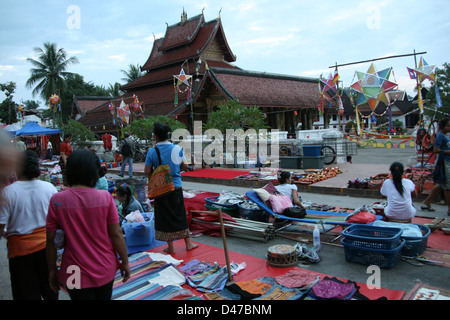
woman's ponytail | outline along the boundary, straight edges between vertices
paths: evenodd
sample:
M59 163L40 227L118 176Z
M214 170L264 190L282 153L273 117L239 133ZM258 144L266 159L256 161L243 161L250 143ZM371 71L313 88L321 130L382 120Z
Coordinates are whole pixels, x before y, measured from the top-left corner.
M399 162L395 162L391 165L390 169L395 187L402 197L404 191L402 182L404 170L404 167L402 163Z

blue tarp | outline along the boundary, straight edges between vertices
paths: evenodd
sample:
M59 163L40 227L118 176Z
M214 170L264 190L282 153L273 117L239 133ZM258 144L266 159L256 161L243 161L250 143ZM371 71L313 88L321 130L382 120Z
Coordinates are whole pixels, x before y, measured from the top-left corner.
M44 128L38 125L37 122L28 122L20 129L16 131L16 136L24 136L45 135L51 135L55 134L62 133L62 130L58 129L50 129Z

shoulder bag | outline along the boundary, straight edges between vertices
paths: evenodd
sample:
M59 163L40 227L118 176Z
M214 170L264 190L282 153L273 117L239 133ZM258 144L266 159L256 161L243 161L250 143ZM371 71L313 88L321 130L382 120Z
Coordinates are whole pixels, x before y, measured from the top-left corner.
M169 165L163 165L161 161L160 151L156 146L155 149L158 156L159 166L154 169L148 183L148 197L152 199L160 197L165 195L175 190L175 187L172 178L171 171Z

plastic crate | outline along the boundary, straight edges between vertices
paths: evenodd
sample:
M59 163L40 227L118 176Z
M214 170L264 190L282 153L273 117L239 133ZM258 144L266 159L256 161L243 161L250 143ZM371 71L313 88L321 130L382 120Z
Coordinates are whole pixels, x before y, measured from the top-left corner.
M150 245L154 241L155 237L154 227L153 212L149 213L142 213L146 222L127 223L123 223L122 225L124 229L125 235L126 244L131 247L138 246L143 246Z
M322 146L320 145L304 145L302 146L303 154L301 155L308 157L314 157L321 156L321 150Z
M402 236L401 238L405 240L405 244L402 250L402 255L410 257L414 257L423 253L426 249L429 235L430 235L431 231L427 226L421 225L417 225L420 229L422 232L423 236L421 237L406 237Z
M390 269L394 267L399 261L402 255L401 251L406 241L402 239L400 243L396 248L389 250L377 249L355 246L348 243L348 239L344 239L340 242L344 245L345 259L350 262L353 262L364 265L376 265L384 269Z
M398 247L401 241L401 237L402 231L400 228L393 228L379 227L364 225L353 225L343 231L342 235L346 241L347 244L354 246L362 247L368 249L372 248L373 249L390 250Z
M263 222L268 222L270 217L270 214L266 211L262 209L249 209L244 207L239 204L236 206L238 206L239 218L256 221Z

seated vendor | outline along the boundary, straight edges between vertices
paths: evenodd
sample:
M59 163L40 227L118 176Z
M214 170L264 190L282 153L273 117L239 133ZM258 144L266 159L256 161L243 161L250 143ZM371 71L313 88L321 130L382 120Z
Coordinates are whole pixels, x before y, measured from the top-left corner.
M116 150L114 153L114 162L118 163L120 165L122 162L122 156L119 152L119 151Z
M412 201L412 196L417 197L417 193L415 189L415 185L413 181L403 178L404 168L403 164L399 162L393 162L390 168L392 178L384 181L380 191L383 196L387 197L387 205L384 210L384 213L388 221L406 223L411 222L411 220L417 213Z
M289 171L284 171L280 173L278 180L279 184L275 187L279 193L280 193L289 197L293 202L293 204L299 207L303 208L303 205L301 203L301 199L298 194L297 185L293 184L292 183L291 175Z
M126 216L132 212L137 210L142 213L145 212L141 204L136 200L132 194L130 186L126 186L122 185L117 188L116 191L117 198L122 205L121 217L121 220L125 218Z

